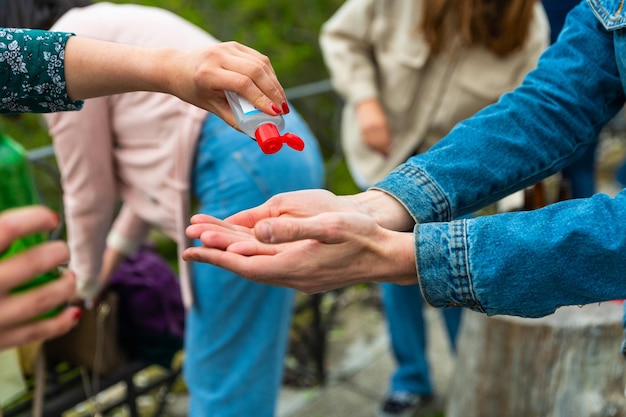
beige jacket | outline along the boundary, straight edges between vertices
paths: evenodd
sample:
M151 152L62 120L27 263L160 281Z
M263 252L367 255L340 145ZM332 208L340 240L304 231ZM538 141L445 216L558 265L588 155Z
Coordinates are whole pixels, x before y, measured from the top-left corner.
M131 93L87 100L81 111L45 115L53 141L62 176L65 212L71 259L70 266L77 275L79 290L93 287L100 269L106 243L124 253L129 253L143 240L151 227L157 227L178 243L179 256L189 244L184 232L189 218L189 178L193 155L201 126L208 113L171 96L154 93ZM213 37L184 20L164 10L141 6L98 3L89 7L72 9L62 17L52 29L73 32L81 36L148 47L169 47L188 50L200 48L218 42ZM186 305L191 305L188 265L179 258L182 289ZM119 216L114 218L119 202L123 203Z
M534 68L539 56L549 43L549 24L542 5L537 1L529 39L523 49L504 58L499 58L482 47L463 51L453 56L442 54L435 58L430 58L428 45L418 30L421 20L423 0L347 0L322 28L320 38L321 48L335 88L346 102L343 113L341 134L342 146L350 169L357 183L364 188L378 181L413 154L424 152L450 131L455 124L469 117L482 108L498 100L501 94L514 89L528 72ZM387 115L393 139L392 150L387 158L367 147L361 140L356 118L355 104L365 99L376 97L379 99Z

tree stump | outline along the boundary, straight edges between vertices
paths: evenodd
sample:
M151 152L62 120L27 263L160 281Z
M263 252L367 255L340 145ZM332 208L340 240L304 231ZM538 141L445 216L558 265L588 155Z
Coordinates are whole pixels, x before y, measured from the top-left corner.
M621 323L622 304L608 302L597 305L562 307L552 316L536 319L501 316L490 317L470 311L465 314L457 345L458 351L455 368L447 395L446 417L611 417L626 416L626 363L619 351L623 335Z

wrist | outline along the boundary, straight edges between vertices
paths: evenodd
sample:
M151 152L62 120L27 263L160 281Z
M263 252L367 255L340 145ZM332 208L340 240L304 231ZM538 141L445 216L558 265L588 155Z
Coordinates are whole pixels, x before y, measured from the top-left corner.
M419 283L416 261L416 241L413 232L390 232L392 237L388 242L385 242L384 246L388 252L385 258L389 260L389 264L384 268L385 272L383 281L400 285L413 285Z
M401 231L411 230L416 223L408 211L401 202L391 195L376 189L369 190L349 197L353 204L363 213L373 218L380 226L390 230Z
M175 95L180 95L176 93L180 90L175 84L185 78L180 74L181 70L179 70L182 64L187 58L183 57L183 52L174 49L164 48L160 48L147 51L147 57L142 63L144 66L144 78L149 84L147 91L160 92Z

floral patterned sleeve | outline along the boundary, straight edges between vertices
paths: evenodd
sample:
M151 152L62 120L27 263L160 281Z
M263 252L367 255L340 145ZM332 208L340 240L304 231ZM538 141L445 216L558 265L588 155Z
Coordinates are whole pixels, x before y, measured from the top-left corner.
M0 113L23 113L27 112L44 113L71 110L78 110L82 107L83 101L73 101L67 96L64 67L64 53L67 40L73 34L38 30L0 28Z

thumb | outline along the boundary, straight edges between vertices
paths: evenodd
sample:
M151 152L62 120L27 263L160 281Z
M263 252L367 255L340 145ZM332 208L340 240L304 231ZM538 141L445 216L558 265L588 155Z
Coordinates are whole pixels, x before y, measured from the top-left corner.
M282 217L262 220L255 226L254 230L256 238L261 242L273 244L291 242L300 240L313 239L326 243L337 243L340 239L340 231L336 219L328 214L324 214L306 218L300 218ZM336 216L342 216L338 213L332 213Z

